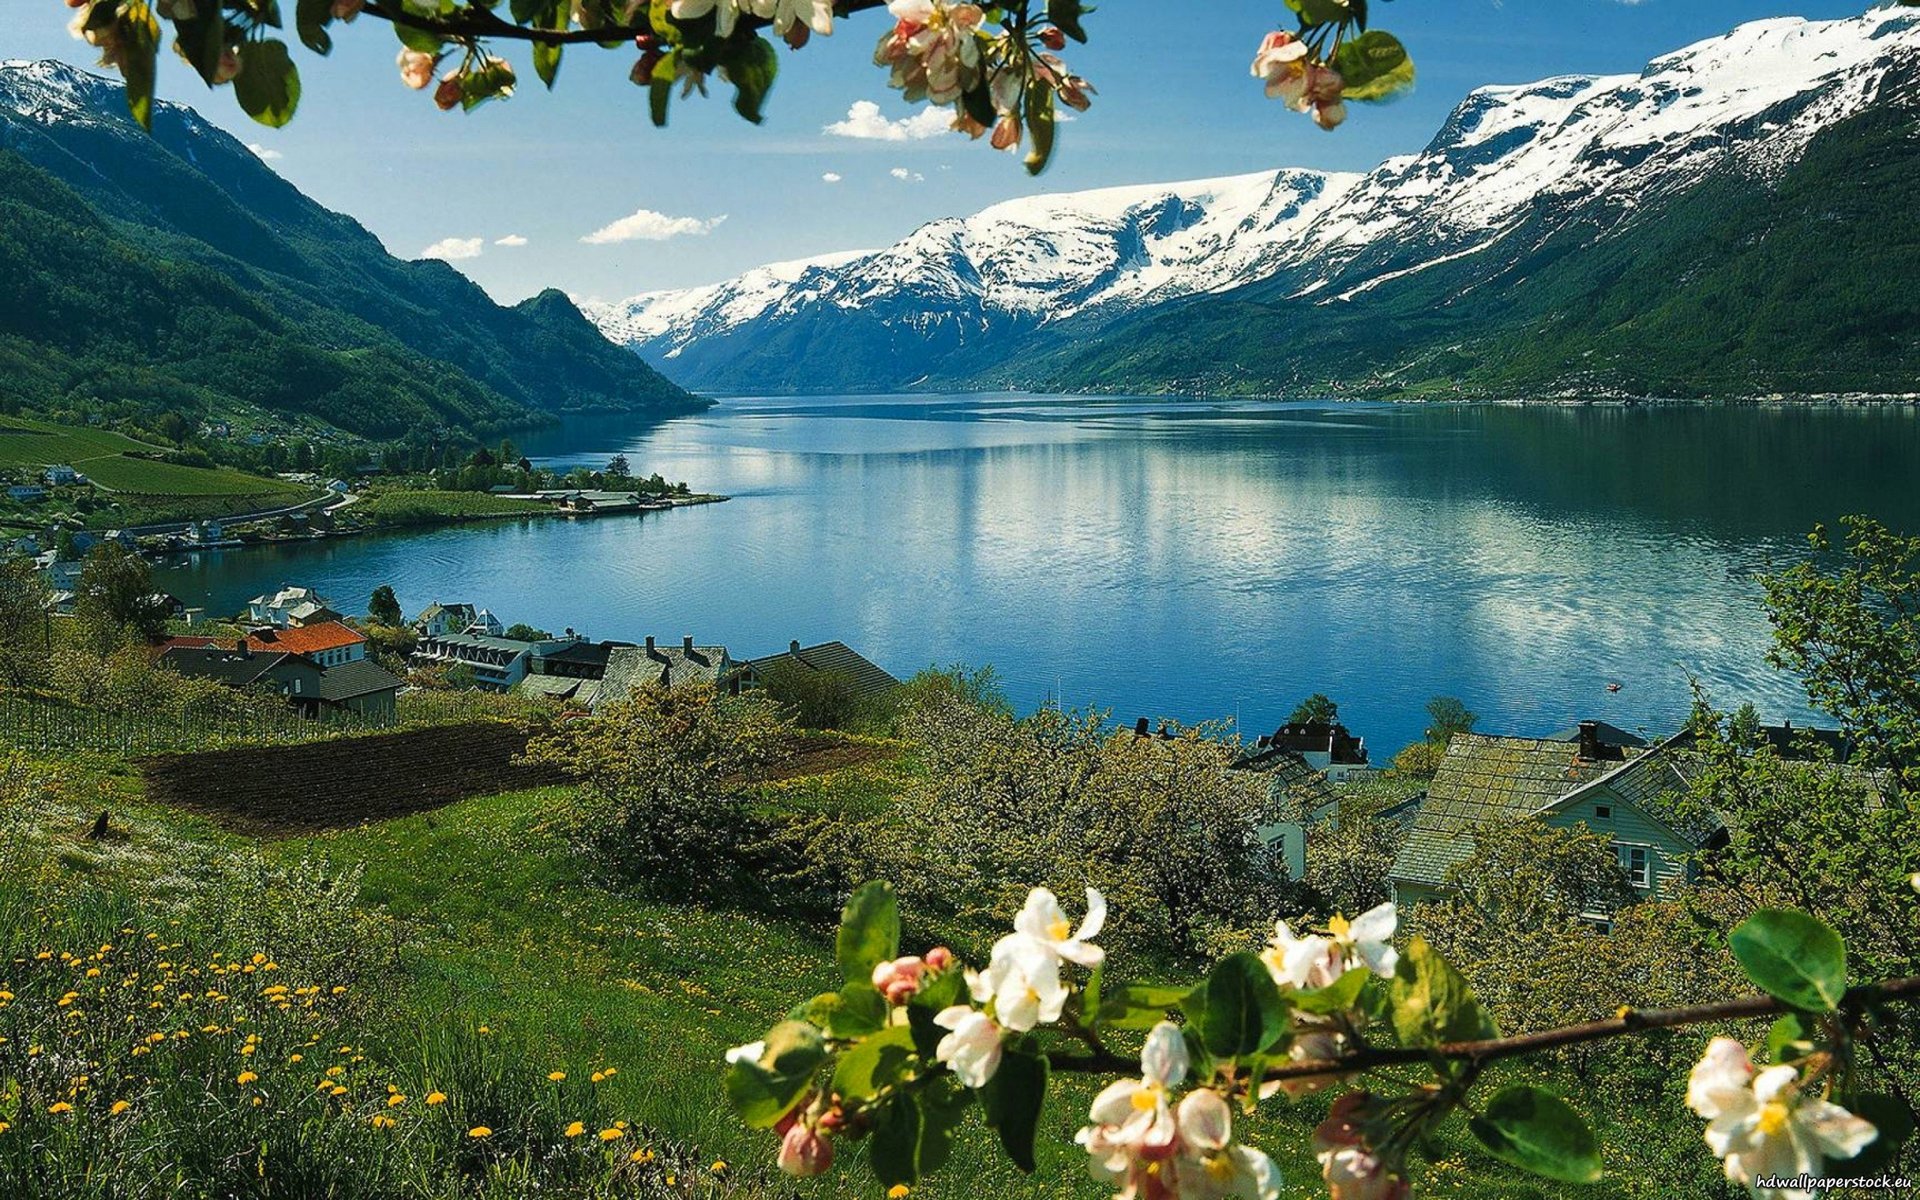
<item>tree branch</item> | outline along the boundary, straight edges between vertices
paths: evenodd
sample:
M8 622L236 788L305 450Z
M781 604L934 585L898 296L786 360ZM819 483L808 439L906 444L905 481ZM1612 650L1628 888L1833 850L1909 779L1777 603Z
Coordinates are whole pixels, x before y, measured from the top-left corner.
M1666 1009L1624 1012L1621 1016L1505 1038L1422 1047L1365 1048L1331 1060L1307 1060L1266 1069L1261 1081L1296 1080L1346 1075L1381 1067L1449 1061L1479 1066L1505 1058L1662 1029L1786 1014L1791 1008L1773 997L1757 995L1716 1003ZM1883 1002L1920 1002L1920 976L1858 986L1848 991L1840 1007L1855 1010ZM1138 1063L1110 1053L1082 1055L1049 1055L1054 1071L1125 1076L1138 1070Z
M632 24L605 26L593 29L543 29L523 25L504 19L486 8L464 8L449 16L431 17L405 10L400 0L370 0L362 10L364 15L454 41L487 38L514 40L553 46L623 42L639 37L652 37L657 34L643 7ZM887 0L843 0L834 7L840 15L881 7ZM755 30L770 25L769 20L742 15L741 23Z

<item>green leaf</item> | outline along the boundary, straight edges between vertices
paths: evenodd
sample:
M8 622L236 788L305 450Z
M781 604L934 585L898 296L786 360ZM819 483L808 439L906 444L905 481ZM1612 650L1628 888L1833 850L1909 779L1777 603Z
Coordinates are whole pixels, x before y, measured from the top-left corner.
M963 92L960 99L960 104L966 115L979 125L990 128L994 125L998 118L993 102L990 90L983 77L981 82Z
M1750 980L1766 993L1800 1010L1815 1012L1833 1011L1846 993L1846 952L1841 936L1819 920L1800 912L1782 909L1764 909L1755 913L1732 932L1728 945Z
M1488 1039L1498 1035L1494 1023L1476 999L1464 978L1422 938L1415 937L1401 956L1392 987L1393 1025L1403 1046L1427 1046Z
M833 1091L851 1100L864 1100L906 1077L918 1064L911 1030L905 1026L895 1026L863 1039L840 1056L833 1077Z
M1296 991L1293 996L1294 1006L1301 1011L1321 1015L1347 1012L1355 1007L1371 974L1369 969L1362 967L1347 971L1339 980L1322 988Z
M1471 1132L1495 1158L1548 1179L1574 1184L1590 1184L1600 1179L1603 1171L1598 1142L1584 1120L1558 1096L1531 1085L1512 1085L1500 1091L1470 1123Z
M151 110L154 93L159 32L158 22L148 7L141 5L134 14L123 8L118 18L120 45L117 61L125 83L129 110L135 121L144 128L151 128ZM109 6L98 6L95 11L108 11Z
M678 51L669 51L654 67L649 82L649 108L650 118L654 126L663 128L667 125L673 85L677 72Z
M1383 100L1412 86L1415 81L1415 67L1401 42L1392 35L1380 30L1372 30L1341 44L1331 63L1344 80L1343 98L1352 101L1374 101Z
M933 1061L939 1043L948 1031L933 1022L939 1012L960 1002L964 980L960 971L953 969L929 977L909 1002L907 1012L916 1048L924 1060Z
M846 982L871 986L873 967L897 957L900 933L897 899L891 884L874 882L863 886L854 893L845 906L836 940L836 957Z
M1081 15L1092 10L1077 0L1048 0L1046 8L1047 18L1072 40L1084 43L1088 40L1081 23Z
M1767 1045L1769 1059L1776 1064L1794 1061L1804 1056L1812 1047L1800 1015L1790 1013L1779 1018L1770 1028Z
M1030 175L1038 175L1046 169L1053 153L1055 141L1055 103L1054 92L1050 86L1036 78L1028 83L1026 98L1026 125L1030 147L1025 160L1026 169Z
M297 0L296 11L296 31L301 42L314 53L324 56L330 53L333 43L326 27L332 22L332 0Z
M757 36L744 44L740 50L726 62L727 77L736 88L734 107L746 119L756 124L763 120L763 105L778 73L778 56L772 44L765 39Z
M562 46L536 42L533 46L532 55L536 74L549 89L553 87L562 58Z
M1188 989L1154 985L1128 984L1106 989L1097 1008L1095 1022L1098 1027L1141 1030L1149 1029L1166 1018L1169 1012L1179 1007L1188 994Z
M444 48L444 43L438 35L394 22L391 26L400 42L410 49L438 56Z
M241 109L258 122L269 127L283 127L293 118L300 95L300 83L297 71L283 42L276 40L245 42L240 49L241 70L232 83Z
M1248 1056L1274 1045L1288 1033L1290 1027L1288 1007L1265 964L1256 955L1243 951L1227 957L1214 967L1204 982L1183 1001L1182 1007L1207 1050L1218 1059Z
M957 1129L974 1099L974 1093L949 1077L943 1081L916 1091L920 1104L923 1123L919 1151L919 1169L924 1176L939 1171L948 1161Z
M841 992L821 994L792 1011L790 1019L807 1021L834 1039L854 1039L877 1032L886 1026L888 1011L884 998L870 986L860 987L850 985Z
M176 18L174 22L177 47L209 88L216 85L221 55L228 42L227 23L221 15L207 17Z
M1044 1107L1050 1068L1046 1057L1034 1049L1030 1039L1023 1039L1022 1043L1005 1047L999 1067L980 1094L987 1124L996 1131L1011 1161L1022 1171L1031 1174L1035 1169L1034 1150L1036 1135Z
M912 1093L902 1093L890 1098L878 1111L869 1145L872 1167L882 1186L888 1188L898 1185L913 1187L919 1184L922 1171L922 1141L926 1118Z
M1343 0L1286 0L1287 6L1300 17L1303 23L1309 27L1328 24L1338 24L1348 19L1351 14L1349 7Z
M728 1063L722 1082L729 1102L745 1124L753 1128L771 1128L804 1097L813 1076L825 1060L827 1051L819 1031L806 1022L784 1021L770 1030L759 1058Z
M1079 997L1079 1013L1095 1016L1099 1012L1104 979L1105 958L1092 968L1088 980Z

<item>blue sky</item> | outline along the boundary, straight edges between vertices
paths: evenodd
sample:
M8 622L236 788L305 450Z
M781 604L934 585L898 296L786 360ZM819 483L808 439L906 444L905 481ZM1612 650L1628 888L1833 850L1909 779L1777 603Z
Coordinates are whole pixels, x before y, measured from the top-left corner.
M282 131L253 125L225 92L209 93L183 62L163 53L161 95L190 104L268 155L274 168L325 205L353 214L403 257L450 239L478 253L456 264L500 299L514 300L550 285L599 299L713 281L761 263L887 244L929 220L1040 192L1235 174L1290 165L1364 170L1388 155L1417 150L1470 88L1568 73L1637 71L1649 58L1754 19L1783 16L1839 17L1865 10L1865 0L1395 0L1375 3L1375 24L1403 36L1421 72L1415 93L1387 106L1354 106L1348 125L1329 135L1265 97L1246 69L1256 44L1284 10L1280 0L1103 0L1086 24L1093 44L1069 49L1068 61L1100 90L1092 110L1065 128L1054 168L1032 181L1016 159L953 135L907 140L852 139L823 132L865 101L889 121L914 116L869 60L885 16L860 13L798 53L785 52L765 124L754 128L734 115L720 86L711 98L678 103L669 130L649 126L644 93L627 82L631 51L570 50L554 93L539 88L522 49L508 49L525 81L516 97L467 114L443 112L399 83L393 62L397 44L386 24L366 18L336 31L334 55L323 61L297 48L305 92L298 117ZM0 58L56 57L90 66L88 50L65 34L66 8L49 0L9 0ZM639 219L626 227L671 237L582 240L641 209L679 220Z

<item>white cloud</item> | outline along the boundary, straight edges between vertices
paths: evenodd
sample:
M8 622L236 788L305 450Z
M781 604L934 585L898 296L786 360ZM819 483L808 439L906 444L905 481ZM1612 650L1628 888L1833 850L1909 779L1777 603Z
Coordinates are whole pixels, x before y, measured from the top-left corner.
M896 120L887 119L876 102L862 100L852 104L845 119L823 126L823 132L832 136L865 140L898 141L921 140L938 137L950 131L953 118L950 109L929 106L911 116Z
M727 219L725 214L711 218L672 216L644 208L615 221L581 238L581 243L599 245L637 240L662 241L683 236L703 236L711 232Z
M525 247L528 243L528 239L522 235L510 234L495 240L494 245L504 247Z
M826 172L821 177L823 181L829 184L836 184L842 182L843 176L835 172Z
M284 156L281 152L259 144L247 143L247 149L264 161L280 161Z
M436 242L420 252L419 257L425 259L439 259L448 262L477 258L484 252L484 238L478 237L465 238L449 237Z
M924 182L925 176L918 172L911 171L903 167L895 167L889 173L894 179L904 182Z

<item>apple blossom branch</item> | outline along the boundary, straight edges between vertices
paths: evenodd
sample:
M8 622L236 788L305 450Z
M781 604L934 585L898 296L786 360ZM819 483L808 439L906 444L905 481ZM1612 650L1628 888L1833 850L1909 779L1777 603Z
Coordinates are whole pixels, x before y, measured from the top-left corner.
M368 0L360 13L400 26L452 40L484 38L521 41L550 46L609 43L657 35L654 26L643 14L631 24L560 30L523 25L502 18L487 8L465 7L448 16L432 17L407 10L399 0ZM887 0L848 0L835 6L843 15L884 6ZM743 17L741 22L751 28L761 28L772 24L766 18Z
M1481 1065L1502 1059L1657 1030L1735 1020L1784 1015L1795 1010L1772 996L1756 995L1720 1002L1663 1009L1624 1010L1619 1016L1515 1036L1426 1047L1368 1047L1332 1059L1299 1061L1265 1069L1262 1083L1343 1076L1370 1069L1445 1061ZM1920 1002L1920 977L1907 977L1854 987L1846 993L1838 1009L1852 1013L1883 1002ZM1101 1047L1086 1054L1049 1056L1051 1068L1059 1073L1125 1074L1136 1064Z

